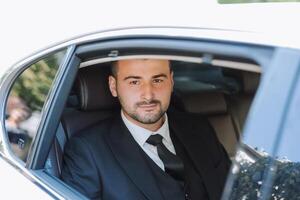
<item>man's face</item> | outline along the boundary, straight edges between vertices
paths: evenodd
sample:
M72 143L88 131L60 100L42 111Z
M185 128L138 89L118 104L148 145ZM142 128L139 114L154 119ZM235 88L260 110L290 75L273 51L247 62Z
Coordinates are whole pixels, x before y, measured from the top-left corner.
M170 70L168 60L140 59L134 60L122 60L117 63L116 77L110 76L109 79L109 84L112 95L118 97L124 113L129 120L139 124L153 124L161 120L169 105L171 93L173 88L173 74Z

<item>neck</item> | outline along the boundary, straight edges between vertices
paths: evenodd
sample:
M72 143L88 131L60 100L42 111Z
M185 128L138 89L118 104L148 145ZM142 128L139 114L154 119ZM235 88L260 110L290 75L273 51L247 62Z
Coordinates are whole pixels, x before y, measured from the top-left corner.
M153 132L157 131L162 126L164 122L164 117L161 117L157 122L149 124L142 123L136 120L131 117L125 112L122 111L127 120L128 120L136 125L146 129Z

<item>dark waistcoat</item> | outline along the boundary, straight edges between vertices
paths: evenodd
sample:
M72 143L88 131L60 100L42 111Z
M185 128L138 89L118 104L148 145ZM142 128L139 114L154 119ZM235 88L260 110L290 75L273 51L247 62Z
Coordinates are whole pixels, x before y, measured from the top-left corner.
M161 169L141 148L142 153L147 162L165 200L182 200L186 199L197 200L208 200L208 196L202 180L197 170L194 166L191 160L185 150L183 146L179 141L174 134L171 133L171 138L176 151L177 156L181 158L184 163L184 185L183 185Z
M185 199L185 194L182 185L178 182L172 177L166 173L150 158L144 153L144 156L149 166L157 184L159 189L163 196L165 200L181 200Z
M183 146L178 139L174 133L173 135L173 131L170 130L171 134L171 138L174 146L175 147L176 155L179 156L184 163L184 173L185 177L184 178L185 182L185 186L184 188L185 192L188 197L187 199L198 200L209 200L207 192L199 172L198 173L198 169L195 168L195 166Z

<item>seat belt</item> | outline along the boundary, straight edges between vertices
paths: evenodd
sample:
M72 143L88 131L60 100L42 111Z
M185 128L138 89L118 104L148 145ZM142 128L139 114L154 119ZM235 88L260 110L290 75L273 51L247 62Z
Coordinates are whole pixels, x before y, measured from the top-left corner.
M64 146L67 140L66 134L63 128L62 123L59 123L59 124L56 135L57 140L62 151L64 150Z

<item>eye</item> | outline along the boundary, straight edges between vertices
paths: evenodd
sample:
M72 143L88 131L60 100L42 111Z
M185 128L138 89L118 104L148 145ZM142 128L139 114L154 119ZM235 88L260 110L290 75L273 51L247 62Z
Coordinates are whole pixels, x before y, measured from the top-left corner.
M141 82L138 80L133 80L128 83L131 85L137 85Z
M163 82L163 79L153 79L153 83L159 83Z

